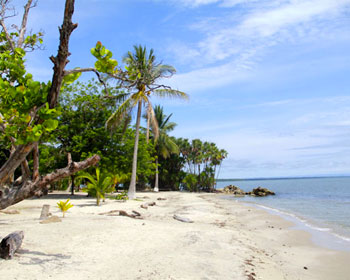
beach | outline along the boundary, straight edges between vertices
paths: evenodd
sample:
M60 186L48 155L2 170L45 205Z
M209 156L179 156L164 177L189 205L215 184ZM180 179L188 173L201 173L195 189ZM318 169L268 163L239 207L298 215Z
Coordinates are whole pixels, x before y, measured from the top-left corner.
M122 202L108 199L98 207L94 198L89 198L83 193L79 193L73 197L66 193L55 192L39 199L28 199L6 209L17 210L20 214L10 214L0 213L0 238L14 231L22 230L24 234L23 244L12 260L0 260L0 279L173 279L330 279L348 279L350 272L348 264L350 252L333 250L318 246L312 242L310 233L293 228L293 223L261 209L235 201L222 199L220 194L172 192L149 193L137 193L138 199ZM49 204L52 215L61 217L62 214L56 206L57 202L69 198L73 205L61 222L42 224L39 219L43 204ZM134 210L141 214L141 220L125 216L113 215L113 210L123 210L130 214ZM187 223L174 219L174 215L188 219L194 223ZM144 209L139 206L155 201L156 205Z

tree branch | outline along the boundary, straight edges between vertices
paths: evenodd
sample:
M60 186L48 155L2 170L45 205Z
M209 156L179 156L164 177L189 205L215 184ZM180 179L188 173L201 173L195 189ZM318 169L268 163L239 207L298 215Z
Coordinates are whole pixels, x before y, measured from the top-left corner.
M61 169L59 169L38 179L34 182L29 180L25 181L22 185L18 186L13 186L0 188L0 209L4 209L27 198L34 196L36 194L41 194L47 187L49 185L64 178L68 177L77 172L84 169L97 164L99 162L100 158L97 154L85 160L80 162L73 162L71 165Z
M90 72L94 72L96 75L99 81L104 87L106 96L109 96L108 88L106 84L101 77L100 73L94 68L90 67L92 68L78 68L69 70L65 70L64 72L64 76L65 76L76 73Z
M35 143L29 143L25 145L21 145L17 146L15 151L10 155L9 159L5 162L0 169L0 186L6 183L8 179L12 176L19 165L25 160L27 155L30 153L33 148Z
M33 176L32 180L35 181L39 178L39 153L38 142L36 142L33 148Z
M35 6L37 2L36 1L32 7L32 1L34 0L28 0L27 4L24 7L24 13L22 19L21 27L19 33L19 38L17 43L17 47L22 48L23 42L24 42L24 38L26 30L28 15L31 8Z
M7 40L12 51L15 52L15 46L13 41L9 33L3 20L2 18L0 21L0 23L1 25L5 34Z
M69 51L69 42L70 36L72 32L78 25L72 23L72 16L74 12L74 0L66 0L65 6L64 19L61 28L59 28L60 34L60 42L57 56L55 57L51 56L50 58L54 65L53 70L54 68L54 73L52 79L52 85L50 91L48 95L48 102L51 109L55 107L57 103L64 75L64 69L66 65L69 61L67 59L70 54Z

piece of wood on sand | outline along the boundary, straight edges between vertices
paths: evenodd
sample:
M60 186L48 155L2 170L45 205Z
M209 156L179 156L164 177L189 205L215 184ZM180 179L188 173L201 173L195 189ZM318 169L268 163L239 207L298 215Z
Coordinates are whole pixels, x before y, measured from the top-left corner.
M176 220L186 223L193 223L193 221L188 218L179 216L175 214L174 214L173 218Z
M1 210L0 213L7 214L11 215L20 214L20 211L18 210L12 209L8 209L10 210Z
M148 209L149 206L155 206L156 204L156 202L147 202L149 203L145 203L139 206L144 209Z
M167 200L167 198L160 197L156 199L160 201L161 200Z
M17 231L12 233L11 233L4 238L2 240L0 244L0 257L4 259L11 259L14 255L14 254L20 247L22 243L24 236L24 235L23 231Z
M98 214L100 215L115 216L124 216L136 219L143 219L143 218L139 212L133 210L131 214L130 214L123 210L111 210L111 211L103 213Z
M42 208L41 214L40 216L40 220L44 220L48 218L50 215L49 211L50 207L50 205L46 204L44 204Z

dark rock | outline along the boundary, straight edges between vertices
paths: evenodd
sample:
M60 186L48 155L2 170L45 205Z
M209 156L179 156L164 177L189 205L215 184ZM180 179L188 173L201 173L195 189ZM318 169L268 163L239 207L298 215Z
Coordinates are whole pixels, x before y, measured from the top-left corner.
M244 195L246 194L245 191L244 191L238 187L233 185L228 185L230 186L226 186L223 191L225 192L223 193L229 194L240 195Z
M251 193L250 194L250 195L255 196L263 197L264 196L270 195L274 195L276 194L272 191L266 188L259 187L254 189L253 189Z
M4 259L11 259L14 255L14 254L20 247L22 243L22 241L24 237L23 231L17 231L8 235L1 241L0 246L0 257Z

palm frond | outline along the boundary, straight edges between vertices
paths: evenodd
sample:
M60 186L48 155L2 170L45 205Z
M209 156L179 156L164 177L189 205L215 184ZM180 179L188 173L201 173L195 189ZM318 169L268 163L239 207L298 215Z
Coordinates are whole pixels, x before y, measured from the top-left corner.
M114 130L130 113L133 107L133 101L132 97L130 97L122 103L114 113L110 116L106 122L105 127L106 125L106 129L110 130Z
M165 89L158 89L153 92L155 96L160 97L169 97L185 99L189 99L189 96L185 93L184 92L172 89L167 89L163 88Z

